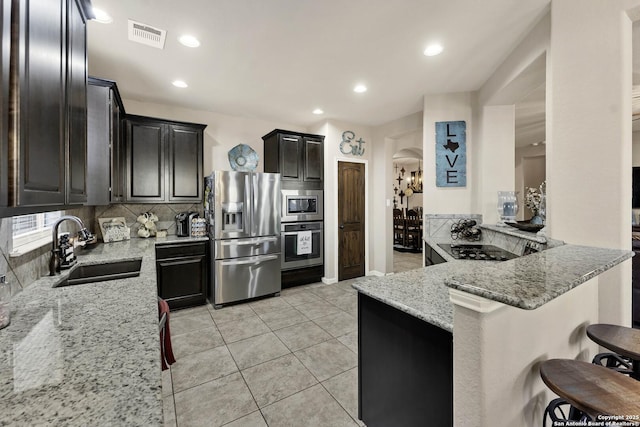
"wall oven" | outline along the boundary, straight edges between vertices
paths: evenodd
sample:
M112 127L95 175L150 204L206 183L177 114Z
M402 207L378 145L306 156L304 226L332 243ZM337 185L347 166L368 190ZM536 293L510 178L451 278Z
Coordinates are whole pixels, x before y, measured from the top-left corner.
M282 215L281 222L321 221L323 220L323 190L282 190Z
M282 223L281 228L281 249L282 271L300 268L311 267L323 264L323 222L300 222L296 223Z

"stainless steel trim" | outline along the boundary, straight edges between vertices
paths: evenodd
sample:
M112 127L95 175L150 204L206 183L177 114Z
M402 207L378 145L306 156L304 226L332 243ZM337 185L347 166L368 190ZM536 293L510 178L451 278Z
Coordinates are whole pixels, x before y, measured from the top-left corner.
M323 221L323 190L282 190L282 213L281 222L314 221ZM314 198L316 201L316 212L312 213L292 213L288 211L288 200L291 198L298 198L301 197L305 197Z
M237 260L235 259L227 261L226 260L222 260L218 263L223 266L241 265L252 264L259 264L262 262L277 259L280 255L264 255L262 256L251 257L247 259L242 258Z
M276 242L279 238L275 236L274 237L254 238L251 239L233 240L222 241L220 244L222 246L227 246L250 245L258 245L269 242Z

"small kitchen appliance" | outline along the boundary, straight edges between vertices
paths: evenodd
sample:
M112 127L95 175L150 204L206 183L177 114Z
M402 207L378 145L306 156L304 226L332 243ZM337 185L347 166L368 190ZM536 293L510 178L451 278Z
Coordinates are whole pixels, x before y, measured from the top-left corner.
M199 217L199 214L196 212L189 212L187 216L187 234L188 236L192 236L193 226L193 220Z
M181 212L175 216L176 222L176 235L179 237L185 237L189 236L189 216L192 212Z

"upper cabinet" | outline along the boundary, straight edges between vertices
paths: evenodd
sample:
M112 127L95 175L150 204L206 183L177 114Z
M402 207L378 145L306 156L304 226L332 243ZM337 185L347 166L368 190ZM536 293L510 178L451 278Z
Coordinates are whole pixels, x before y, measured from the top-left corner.
M142 203L172 202L177 203L202 202L202 190L204 182L203 171L203 131L206 125L170 121L146 117L128 115L125 120L126 134L125 198L127 202Z
M112 81L90 77L87 92L87 119L88 125L87 148L87 168L90 172L87 177L87 205L106 205L123 201L124 151L124 141L122 129L122 121L125 111L116 83Z
M294 132L277 129L264 136L264 172L281 173L282 189L323 189L324 151L323 146L324 136Z
M8 3L12 7L10 67L8 146L2 154L8 156L8 166L2 169L3 177L7 176L7 196L3 203L5 207L31 207L60 206L84 203L86 199L86 87L87 83L86 48L86 19L91 3L87 0L16 0L3 2L3 16L7 11ZM3 19L3 67L5 67L6 27Z

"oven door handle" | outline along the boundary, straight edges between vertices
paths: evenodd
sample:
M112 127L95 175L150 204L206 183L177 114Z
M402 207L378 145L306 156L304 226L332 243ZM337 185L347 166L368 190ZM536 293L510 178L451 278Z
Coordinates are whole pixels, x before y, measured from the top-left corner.
M220 266L226 266L243 265L252 264L257 265L267 261L274 260L278 259L278 255L263 255L265 256L252 257L248 259L224 261L220 261Z
M286 232L280 233L284 236L287 236L296 235L300 233L300 231L295 231L297 232ZM308 230L313 234L317 234L321 232L321 230Z
M263 238L259 238L247 240L235 241L222 241L220 246L232 246L253 245L259 245L263 243L272 242L277 242L278 237L265 237Z

